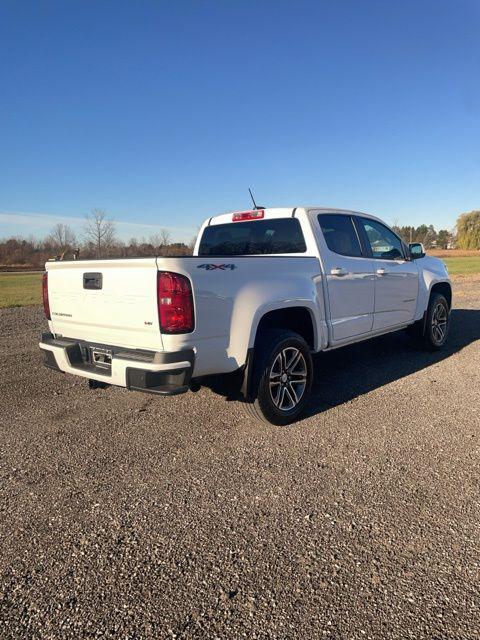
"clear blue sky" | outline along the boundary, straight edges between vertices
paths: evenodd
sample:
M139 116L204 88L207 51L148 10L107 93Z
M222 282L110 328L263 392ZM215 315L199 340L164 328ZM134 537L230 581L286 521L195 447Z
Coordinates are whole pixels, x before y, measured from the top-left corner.
M175 236L184 240L207 215L249 207L247 188L250 184L262 205L316 204L366 210L394 222L452 227L458 213L480 207L480 2L476 0L386 0L273 1L226 0L167 1L3 0L0 7L0 235L45 233L56 220L81 217L93 207L104 208L118 221L122 236L149 234L160 226L172 228Z

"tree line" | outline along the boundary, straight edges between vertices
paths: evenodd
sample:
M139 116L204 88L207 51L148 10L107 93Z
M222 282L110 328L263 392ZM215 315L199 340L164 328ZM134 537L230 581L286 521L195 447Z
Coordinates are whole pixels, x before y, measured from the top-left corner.
M445 229L441 229L437 232L433 225L427 225L423 224L417 227L411 226L399 226L396 223L392 228L406 243L421 242L427 250L434 248L443 249L452 248L455 243L455 233Z
M0 264L7 266L20 265L40 267L49 259L128 258L135 257L192 255L194 240L187 244L180 242L173 242L169 231L161 228L159 233L143 239L132 238L126 242L118 238L114 221L108 217L105 211L95 208L85 219L83 232L79 238L69 225L60 223L55 225L44 239L11 237L0 241Z
M407 243L414 242L422 242L427 250L434 248L443 249L456 248L466 250L480 250L480 210L475 210L468 213L461 214L458 218L454 230L450 231L445 229L441 229L437 232L433 225L428 225L423 224L418 227L408 226L401 226L394 224L393 228Z
M180 242L172 242L171 235L166 228L146 239L131 238L127 243L117 237L115 223L103 210L95 209L86 218L82 235L78 238L69 225L60 223L55 225L45 239L11 237L0 241L0 265L10 266L17 265L40 267L49 259L118 258L192 255L195 239L188 244ZM392 228L407 242L422 242L426 249L439 248L480 249L480 210L459 215L455 229L451 231L444 229L436 230L433 225L401 226L396 222Z

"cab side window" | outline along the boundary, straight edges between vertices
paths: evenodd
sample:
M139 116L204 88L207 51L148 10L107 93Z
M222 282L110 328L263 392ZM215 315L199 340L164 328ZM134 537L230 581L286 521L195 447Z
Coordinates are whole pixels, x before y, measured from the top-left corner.
M398 259L404 259L404 255L402 241L391 231L386 227L377 221L364 218L359 218L360 223L364 228L372 253L372 258L377 259L391 260Z
M362 257L362 251L359 239L351 217L347 215L329 214L319 214L318 218L321 229L327 245L330 250L340 255L356 257Z

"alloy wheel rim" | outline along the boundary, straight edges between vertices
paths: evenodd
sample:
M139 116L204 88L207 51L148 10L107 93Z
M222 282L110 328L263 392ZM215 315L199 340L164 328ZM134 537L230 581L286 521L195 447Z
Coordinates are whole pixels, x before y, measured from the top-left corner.
M290 411L298 405L304 394L307 381L307 367L305 359L303 355L299 349L292 347L286 347L277 354L270 369L269 380L270 395L275 406L282 411Z
M443 304L438 303L435 308L432 315L432 338L436 344L441 344L445 340L447 331L447 325L448 321L447 316L447 310Z

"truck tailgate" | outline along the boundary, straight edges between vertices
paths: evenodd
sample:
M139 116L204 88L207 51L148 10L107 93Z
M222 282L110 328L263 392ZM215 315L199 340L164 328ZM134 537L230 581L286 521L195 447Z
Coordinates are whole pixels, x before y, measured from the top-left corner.
M49 300L51 317L51 329L53 333L66 337L104 344L140 349L163 350L159 326L156 291L157 281L157 267L155 258L138 259L58 262L47 262Z

